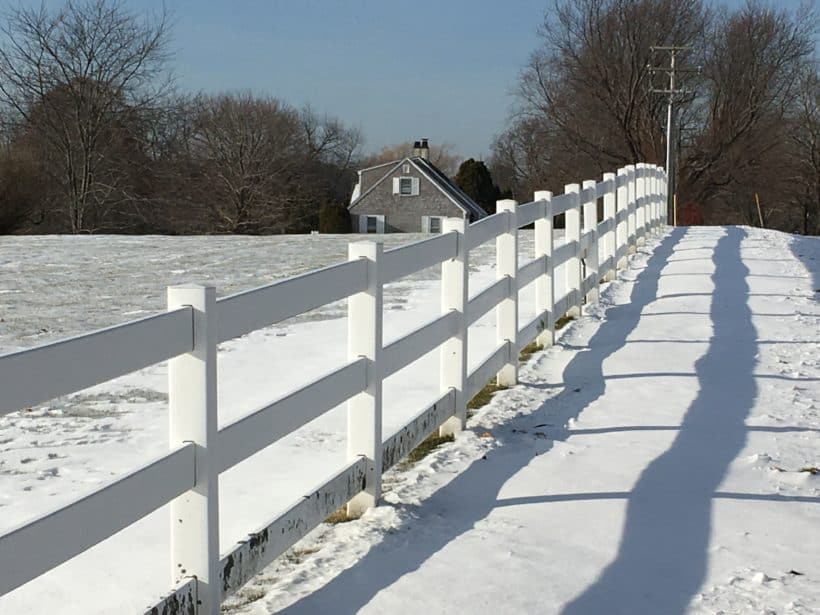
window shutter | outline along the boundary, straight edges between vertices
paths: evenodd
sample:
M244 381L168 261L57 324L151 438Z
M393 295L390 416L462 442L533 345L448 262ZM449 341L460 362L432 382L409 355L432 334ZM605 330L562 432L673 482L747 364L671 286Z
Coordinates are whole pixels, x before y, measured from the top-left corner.
M400 193L400 179L398 178L394 178L392 179L393 185L393 194L395 195Z
M429 223L430 221L429 216L422 216L421 221L421 232L424 233L429 233Z
M414 195L418 195L419 193L419 178L414 177L413 179L412 177L412 183L411 194Z
M385 217L384 215L380 215L378 216L377 217L377 233L382 234L386 233L385 232Z
M358 232L361 233L367 233L367 216L365 215L360 215L358 219L359 222L358 227L359 225Z

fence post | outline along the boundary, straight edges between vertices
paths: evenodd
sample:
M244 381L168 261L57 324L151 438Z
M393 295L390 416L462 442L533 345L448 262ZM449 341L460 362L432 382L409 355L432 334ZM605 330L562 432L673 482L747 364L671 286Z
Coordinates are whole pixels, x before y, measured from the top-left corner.
M662 167L658 165L657 169L658 181L658 195L657 199L658 205L658 230L659 234L662 232L665 225L665 204L664 197L665 193L664 186L664 171Z
M573 256L568 259L565 266L565 272L566 278L565 289L567 293L574 293L574 301L567 308L567 317L579 317L581 313L581 287L580 236L580 225L581 213L580 188L579 184L565 185L565 194L571 195L571 204L565 213L565 243L575 242L576 247Z
M621 167L617 173L617 183L618 181L616 196L617 201L616 216L623 218L616 225L616 250L617 268L622 270L626 266L629 242L628 223L627 219L622 212L626 212L628 208L628 182L629 176L627 167Z
M651 168L650 182L651 190L651 208L650 223L651 233L653 236L657 234L658 228L658 169L657 165L652 165Z
M348 400L347 441L347 455L349 460L364 456L368 461L366 488L347 503L348 516L359 516L369 508L376 506L381 494L382 466L382 380L380 358L382 348L383 302L383 288L380 277L379 265L383 252L383 244L370 241L358 241L349 244L349 260L363 259L367 261L367 276L368 286L366 290L350 296L348 300L348 359L352 361L362 357L367 360L366 389Z
M442 233L449 233L453 232L457 234L457 253L455 258L442 262L441 285L441 307L442 315L455 310L459 315L459 325L456 333L442 344L440 351L440 384L442 394L451 389L455 391L455 414L441 426L439 432L443 436L458 433L466 427L466 406L467 350L468 334L466 310L468 302L468 290L469 278L467 240L466 242L467 222L464 218L448 218L443 221Z
M197 613L201 615L218 615L220 611L218 467L214 448L218 431L217 414L216 325L215 288L195 285L173 286L167 289L167 303L169 311L190 305L193 309L193 348L190 352L170 360L168 370L169 396L169 443L172 448L187 442L193 442L195 446L194 487L171 502L171 573L173 585L185 578L196 577L198 608Z
M603 199L603 219L610 225L604 236L604 251L605 259L609 261L609 265L606 270L604 278L607 282L614 280L616 276L617 260L616 226L616 175L613 173L604 173L603 180L610 186L605 193Z
M627 185L627 206L628 214L627 218L628 230L628 248L627 253L634 253L636 249L637 243L636 208L637 208L636 199L636 176L637 170L635 165L629 165L626 167L628 176Z
M646 200L645 235L648 239L653 233L653 220L654 198L653 169L653 165L647 163L645 166L645 192Z
M660 235L662 231L663 223L663 174L661 166L656 166L656 223L657 233Z
M635 194L636 208L636 247L644 245L646 241L645 235L646 215L645 207L646 203L645 166L643 162L636 165L636 190Z
M536 313L544 316L544 326L536 341L541 347L547 347L554 344L554 324L555 320L554 305L554 273L552 256L554 239L553 223L552 192L548 191L535 191L533 200L541 203L539 215L535 222L535 258L542 258L544 262L544 271L536 280Z
M668 219L669 214L668 207L668 178L665 168L662 171L662 224L665 226L669 224Z
M496 255L497 261L496 274L497 280L508 276L510 286L507 298L500 302L496 308L496 319L497 341L499 345L505 342L509 342L509 360L497 374L497 383L502 386L511 386L517 383L518 373L518 286L517 281L518 257L517 201L507 199L497 201L496 212L506 212L508 224L506 232L498 236L496 240Z
M644 234L645 242L648 240L651 233L651 217L652 195L651 177L652 175L652 165L648 163L644 163Z
M584 191L590 191L583 201L583 234L591 233L591 238L586 252L585 267L582 276L582 287L590 275L594 276L593 285L585 295L585 299L587 304L598 301L599 269L598 232L596 186L596 180L585 180L582 187Z

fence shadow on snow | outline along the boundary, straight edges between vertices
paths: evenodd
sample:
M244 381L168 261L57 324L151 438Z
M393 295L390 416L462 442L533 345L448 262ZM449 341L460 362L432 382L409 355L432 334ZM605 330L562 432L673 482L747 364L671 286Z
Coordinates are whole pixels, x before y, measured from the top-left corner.
M699 393L687 411L677 435L670 448L647 466L628 497L627 514L617 557L603 572L597 580L563 610L564 615L576 615L599 612L620 613L654 612L668 614L683 613L703 582L706 573L713 498L733 459L740 453L746 442L745 419L753 406L757 391L754 370L758 348L756 342L757 335L748 301L748 269L740 257L740 245L747 233L740 228L730 228L719 240L712 257L716 267L712 276L715 287L710 310L713 332L708 351L696 363Z
M499 446L488 454L486 460L478 460L419 506L400 506L413 520L411 529L386 535L362 559L327 583L282 611L290 615L326 612L354 612L368 604L375 595L405 575L417 569L427 560L489 515L494 509L510 503L497 500L501 488L509 479L533 460L536 445L539 454L550 449L553 440L535 442L519 435L523 430L532 433L532 426L546 420L557 426L579 416L587 406L604 394L605 382L602 377L602 362L623 346L639 321L640 308L655 300L661 271L685 231L679 228L672 231L655 247L644 269L640 270L634 284L629 308L611 307L586 350L578 353L564 371L564 390L532 414L515 419L493 431ZM557 440L565 438L568 434L560 432L552 437ZM549 496L531 501L549 500ZM521 498L520 504L531 498Z

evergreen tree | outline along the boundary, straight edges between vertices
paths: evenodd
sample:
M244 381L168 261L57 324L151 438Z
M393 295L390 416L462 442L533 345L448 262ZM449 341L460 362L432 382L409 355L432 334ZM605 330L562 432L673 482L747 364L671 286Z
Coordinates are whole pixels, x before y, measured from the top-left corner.
M486 211L491 214L495 212L496 202L500 197L500 190L494 183L490 172L483 161L477 161L471 158L461 164L454 179L455 183L469 196Z

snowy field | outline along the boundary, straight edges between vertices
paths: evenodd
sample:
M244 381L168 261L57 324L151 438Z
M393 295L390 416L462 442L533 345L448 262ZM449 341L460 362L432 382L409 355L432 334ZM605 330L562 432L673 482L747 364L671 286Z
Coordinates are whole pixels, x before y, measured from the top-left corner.
M320 528L231 599L225 610L244 614L307 613L748 613L820 613L820 476L804 470L820 466L819 240L732 227L676 229L635 257L620 279L604 288L601 304L564 331L557 346L536 355L522 371L522 384L500 394L471 419L467 433L408 470L387 474L385 504L354 523ZM198 281L213 283L221 296L345 258L347 237L267 238L0 238L0 341L4 352L163 309L165 284ZM78 395L0 419L0 531L66 502L166 447L166 369L160 365ZM74 560L0 599L0 613L134 613L168 588L167 510L161 510ZM223 345L220 352L220 423L229 421L345 360L343 303ZM336 410L221 476L223 551L343 460L344 412ZM386 343L437 314L439 297L435 269L392 286L386 293ZM386 382L386 434L435 395L435 356L428 356ZM484 318L470 335L472 364L494 345L492 321ZM493 279L491 247L476 253L471 283L476 290ZM531 295L522 292L522 324L528 320ZM531 236L524 234L521 253L531 254Z
M164 310L166 285L196 282L215 285L220 297L347 259L347 242L363 237L322 235L270 237L0 237L0 352L7 352L137 318ZM167 367L161 364L96 387L0 418L0 532L67 503L167 449ZM342 300L219 347L219 421L222 426L346 363L346 303ZM87 587L76 579L94 577L101 580L92 600L100 613L135 612L170 589L168 511L165 507L120 534L0 600L0 613L22 611L35 597L63 613L89 613ZM345 461L346 413L343 405L221 475L221 552L264 524L309 489L335 472ZM439 267L434 267L385 286L385 344L438 315L440 298ZM434 351L385 381L384 431L388 435L438 396L438 354ZM494 241L471 252L471 282L474 293L493 281ZM493 313L475 324L471 356L474 365L496 346ZM532 288L522 291L522 324L535 315ZM522 263L533 257L532 232L522 231L520 245ZM384 235L385 249L429 236ZM128 552L129 565L115 565Z

